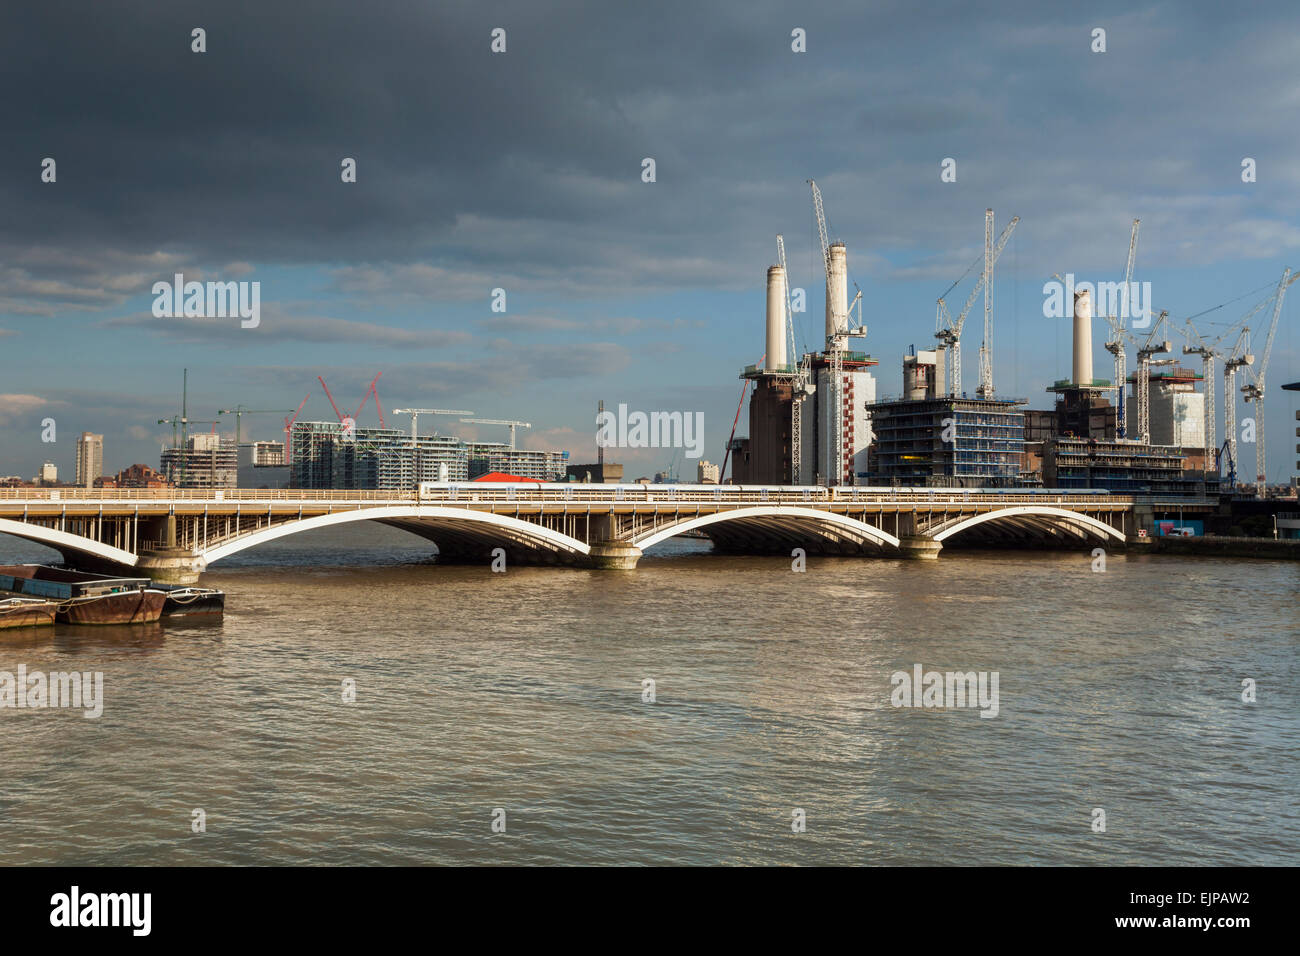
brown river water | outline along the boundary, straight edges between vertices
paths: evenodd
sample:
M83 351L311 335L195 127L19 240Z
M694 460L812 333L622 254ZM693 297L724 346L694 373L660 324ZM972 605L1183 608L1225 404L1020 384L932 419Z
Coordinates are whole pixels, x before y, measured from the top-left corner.
M78 709L0 708L0 864L1295 864L1300 861L1300 564L1113 553L1099 574L1087 553L946 550L935 562L813 557L799 574L786 558L713 556L704 541L670 541L646 554L636 572L442 566L427 561L428 543L383 527L358 525L283 539L216 564L202 582L229 592L223 622L0 633L0 672L103 672L103 716L87 720ZM997 717L971 707L893 707L891 674L924 670L997 673ZM44 548L0 536L0 562L58 560ZM1256 702L1242 702L1244 679L1256 681ZM1094 832L1094 809L1105 810L1105 832ZM194 810L204 812L206 832L193 832Z

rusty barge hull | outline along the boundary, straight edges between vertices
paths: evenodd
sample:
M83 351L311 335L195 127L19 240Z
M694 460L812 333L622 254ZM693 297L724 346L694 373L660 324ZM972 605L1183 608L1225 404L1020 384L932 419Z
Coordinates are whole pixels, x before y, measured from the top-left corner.
M61 623L84 625L132 624L153 622L160 618L167 596L164 591L154 588L148 578L128 578L94 574L40 565L0 566L0 589L31 598L43 599L57 605L56 620Z
M0 630L48 626L55 624L57 606L54 602L14 597L16 598L0 598Z
M79 625L105 625L146 623L159 621L166 598L164 592L152 590L140 590L82 599L65 607L58 612L57 619L60 623Z

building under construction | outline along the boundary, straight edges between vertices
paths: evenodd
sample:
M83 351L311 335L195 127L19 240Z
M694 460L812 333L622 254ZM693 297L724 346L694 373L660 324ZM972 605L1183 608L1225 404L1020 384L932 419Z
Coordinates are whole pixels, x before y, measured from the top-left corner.
M854 485L866 480L872 431L863 406L875 400L875 381L869 370L878 363L867 354L847 348L849 340L866 334L859 317L857 328L851 322L851 307L860 303L860 291L851 304L848 299L847 249L843 242L828 243L820 190L811 182L825 269L825 350L805 354L797 364L793 363L794 336L783 240L778 236L779 263L767 269L766 348L763 364L745 368L740 377L752 381L748 438L733 439L729 451L733 456L732 479L738 483L783 484Z
M161 453L160 471L171 484L182 489L223 489L236 487L238 475L238 455L235 440L212 433L200 433L188 436L182 447L164 448Z
M904 357L903 367L904 389L902 398L867 405L875 437L869 481L874 484L967 487L1007 487L1019 485L1024 439L1023 400L957 398L942 394L942 351L919 351Z
M570 456L568 451L550 451L515 448L506 443L494 442L471 442L466 445L468 475L471 481L488 473L501 473L549 482L563 480Z
M466 442L454 436L434 435L411 437L395 429L354 427L349 434L338 422L295 422L292 431L291 485L296 488L410 490L423 481L466 481L494 472L555 482L563 477L569 453L518 449L496 442Z
M1116 390L1116 384L1094 377L1091 340L1093 315L1089 290L1074 294L1072 379L1058 381L1047 389L1058 396L1054 411L1026 411L1026 463L1041 463L1041 481L1045 487L1106 489L1115 493L1196 496L1218 492L1217 471L1205 465L1204 396L1194 391L1194 382L1202 377L1185 369L1158 367L1158 372L1146 361L1128 380L1134 385L1129 407L1137 406L1138 433L1147 432L1145 440L1132 440L1121 436L1121 413L1107 396ZM1141 389L1140 376L1149 376L1146 390Z
M1204 380L1201 374L1182 367L1168 365L1148 368L1149 442L1156 445L1203 449L1206 441L1205 394L1196 391L1196 383ZM1144 373L1140 369L1129 377L1133 398L1137 399L1139 388L1138 376Z

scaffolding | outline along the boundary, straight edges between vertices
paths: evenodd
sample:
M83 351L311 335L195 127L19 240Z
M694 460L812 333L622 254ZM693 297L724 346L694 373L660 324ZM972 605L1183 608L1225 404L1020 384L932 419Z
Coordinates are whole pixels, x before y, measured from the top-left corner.
M1024 401L936 398L879 402L866 405L876 445L870 468L871 480L887 483L897 481L902 484L1015 485L1022 468L1024 448Z

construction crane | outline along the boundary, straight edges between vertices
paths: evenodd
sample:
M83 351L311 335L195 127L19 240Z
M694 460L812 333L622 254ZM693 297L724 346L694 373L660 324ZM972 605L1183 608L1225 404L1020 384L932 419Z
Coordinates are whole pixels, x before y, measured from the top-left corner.
M826 338L826 352L829 368L829 383L832 390L828 400L833 417L832 433L835 473L825 475L828 485L839 485L844 479L845 454L844 443L843 361L848 339L855 336L865 336L866 328L862 323L861 306L862 292L858 290L852 302L847 305L844 314L840 314L838 296L832 286L832 261L822 194L815 181L810 179L814 210L822 254L826 279L827 310L830 318L830 333ZM854 306L858 306L858 326L851 324ZM854 475L850 473L848 477L851 484Z
M1189 317L1183 333L1188 343L1181 348L1184 355L1199 355L1202 359L1202 378L1204 390L1205 406L1204 441L1205 469L1207 473L1213 468L1218 473L1216 453L1218 449L1216 431L1217 414L1215 404L1215 360L1221 356L1216 343L1207 342L1196 329Z
M1300 277L1300 272L1293 275L1290 269L1286 268L1272 297L1273 310L1262 358L1258 366L1249 368L1248 375L1251 380L1241 387L1246 402L1254 403L1254 411L1257 467L1256 472L1256 495L1263 499L1266 489L1266 446L1263 415L1264 409L1265 379L1272 348L1286 292L1290 285Z
M375 406L381 429L386 428L383 412L377 392L377 382L383 372L377 374L370 384L353 418L359 417L362 408L364 407L367 397L373 397Z
M196 424L209 424L213 426L213 431L219 422L206 420L202 421L190 420L182 415L178 415L168 419L158 419L156 424L170 424L173 429L173 449L179 451L179 478L169 471L166 477L180 487L184 487L187 473L187 464L189 456L185 448L177 445L177 430L179 425L186 434L189 425ZM182 445L188 444L187 438L183 440ZM176 464L174 459L172 465Z
M433 409L422 408L406 409L393 409L393 414L411 414L411 437L412 447L416 446L418 416L423 415L454 416L473 415L473 411L467 410Z
M1237 445L1237 398L1236 377L1238 369L1251 367L1256 357L1250 352L1250 321L1270 303L1274 303L1274 314L1266 347L1270 350L1285 291L1300 273L1291 276L1287 268L1274 292L1253 307L1220 338L1225 338L1235 333L1236 338L1224 361L1224 408L1225 442L1228 451L1230 471L1229 476L1230 490L1235 491L1236 481L1236 464L1239 460ZM1263 403L1256 402L1256 416L1257 466L1259 471L1263 471L1262 433L1260 429L1259 413ZM1241 391L1249 396L1247 401L1253 401L1256 393L1252 385L1257 387L1262 398L1262 383L1257 375L1254 382L1242 387ZM1257 492L1261 491L1257 477Z
M196 424L208 424L214 426L221 422L214 420L190 420L178 415L168 419L161 419L157 420L157 424L170 424L173 429L173 448L177 448L181 447L177 443L177 432L178 426L184 426Z
M985 209L986 237L984 267L957 319L953 319L947 307L946 296L971 273L978 260L938 299L936 310L936 337L950 357L947 363L949 380L947 390L950 397L956 397L960 394L962 379L961 354L961 336L965 321L976 299L988 284L987 280L993 266L1000 256L1012 233L1021 219L1017 216L1012 218L1000 235L996 243L991 243L993 220L993 209ZM991 298L986 304L986 347L988 343L991 305ZM981 347L981 385L984 383L985 350ZM989 370L989 387L991 391L991 369ZM944 383L936 383L940 388Z
M368 399L373 395L381 429L386 427L376 388L377 381L382 376L382 372L377 374L368 387L355 413L349 416L344 416L335 402L322 376L317 376L340 423L346 426L349 418L354 425Z
M1216 455L1215 464L1218 469L1220 460L1226 458L1227 474L1230 490L1235 488L1236 472L1235 460L1233 457L1233 451L1228 440L1225 440Z
M291 416L286 416L284 421L285 441L285 460L287 464L292 464L291 449L291 430L302 409L310 397L310 393L308 393Z
M1117 391L1117 437L1122 440L1128 437L1129 405L1125 395L1126 371L1126 344L1127 335L1124 323L1129 311L1136 247L1140 223L1140 219L1133 219L1121 301L1120 316L1107 315L1106 319L1110 328L1110 334L1104 348L1114 356L1114 381Z
M265 414L274 414L283 415L292 411L290 410L281 409L273 410L255 410L246 408L241 404L232 409L219 410L217 415L235 414L237 423L236 430L236 445L238 446L242 439L242 415Z
M777 234L778 262L785 274L785 317L788 340L788 356L796 366L792 383L791 430L791 483L797 485L807 483L803 473L802 435L802 403L815 392L816 387L812 379L810 354L805 353L796 364L793 360L796 353L791 291L783 235Z
M1238 369L1252 365L1255 357L1249 351L1249 327L1243 324L1239 328L1235 343L1225 358L1224 367L1224 406L1225 443L1227 447L1229 462L1229 492L1234 494L1236 489L1237 435L1237 408L1236 375ZM1247 317L1260 309L1258 305Z
M1137 394L1139 441L1144 444L1150 444L1150 372L1153 364L1169 364L1169 361L1153 362L1152 355L1171 353L1172 343L1163 337L1167 332L1168 310L1162 310L1143 343L1136 351L1138 366L1135 382Z
M985 234L984 273L986 277L984 284L984 323L983 336L979 352L979 384L976 391L977 397L986 400L992 400L995 395L992 378L992 367L991 346L992 324L993 263L992 254L994 216L991 208L986 210L985 225Z
M516 429L520 427L529 429L533 427L530 423L522 421L512 420L502 420L479 418L462 418L461 422L468 423L509 426L509 447L512 452L516 447Z

